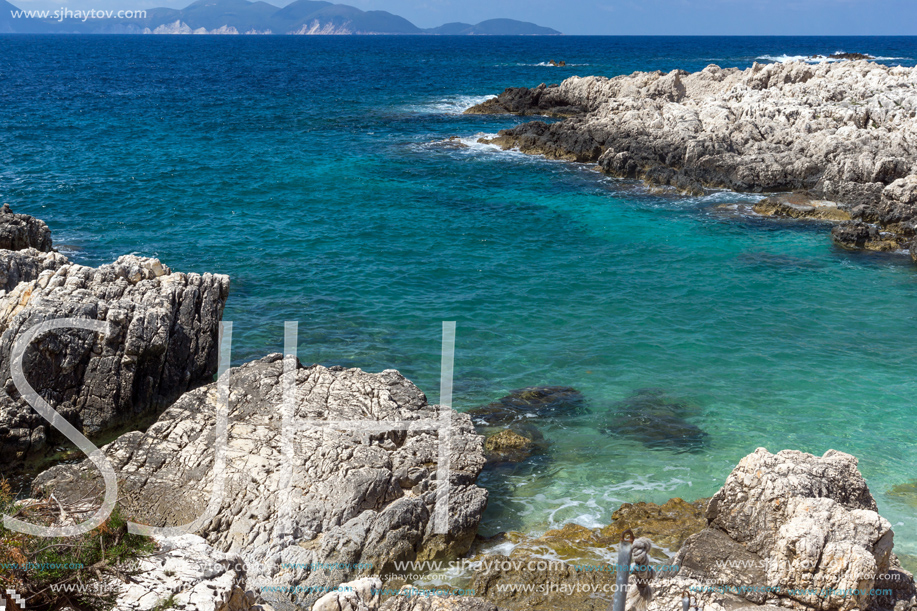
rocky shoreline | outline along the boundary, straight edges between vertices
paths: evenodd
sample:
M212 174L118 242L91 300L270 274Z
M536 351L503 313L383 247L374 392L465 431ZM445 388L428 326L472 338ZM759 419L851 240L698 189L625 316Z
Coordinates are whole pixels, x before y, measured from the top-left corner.
M862 60L812 65L801 62L756 64L745 70L711 65L699 72L641 72L615 77L570 77L558 85L506 89L502 94L465 111L469 114L508 114L562 118L556 122L532 121L500 132L490 143L532 154L594 164L610 176L641 179L652 185L666 185L697 195L713 187L745 192L798 192L789 217L838 221L831 234L835 242L844 247L889 250L909 249L917 261L917 256L917 140L917 68L890 67ZM834 203L837 211L826 217L820 207L802 203L826 201Z
M488 495L476 482L486 463L523 462L549 449L536 424L582 412L585 398L575 389L563 386L526 388L465 414L430 405L422 391L393 369L378 373L294 362L276 353L229 370L215 382L219 319L229 291L226 276L174 273L155 259L127 257L96 269L74 265L53 250L45 223L3 208L0 217L0 264L8 287L0 299L0 360L9 372L10 346L31 324L68 316L112 323L112 338L88 331L50 332L26 358L42 394L85 434L92 436L114 423L152 412L159 416L147 430L127 432L101 448L117 475L120 511L129 520L155 527L176 527L206 516L194 531L156 534L158 553L141 561L137 574L101 584L114 593L114 608L136 611L170 608L198 611L436 611L604 610L609 606L616 577L612 559L625 531L634 532L637 570L627 589L627 611L673 611L688 591L696 607L714 611L916 611L915 580L894 555L892 525L881 516L853 456L831 450L820 457L789 450L773 454L762 448L743 458L712 499L622 505L605 528L591 529L571 523L538 537L508 532L485 540L478 535ZM655 389L643 389L615 409L639 421L667 424L628 427L632 437L651 447L663 438L689 451L700 451L706 435L686 420L692 409ZM79 522L100 507L105 483L89 459L48 469L32 482L32 495L60 505L60 524ZM30 421L7 383L2 419L7 452L20 457L40 450L50 434L34 413ZM430 563L461 563L449 586L429 588ZM218 444L220 387L225 381L229 399L225 447ZM440 478L446 473L449 489L444 533L437 526ZM809 204L775 200L766 205L796 210ZM285 426L294 421L310 421L287 438Z

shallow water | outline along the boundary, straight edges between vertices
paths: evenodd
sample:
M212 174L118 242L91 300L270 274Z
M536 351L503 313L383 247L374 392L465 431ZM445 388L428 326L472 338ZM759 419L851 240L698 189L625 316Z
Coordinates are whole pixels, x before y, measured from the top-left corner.
M585 166L530 157L477 143L478 137L518 123L517 118L462 116L460 110L509 86L556 82L574 74L618 74L640 69L700 69L709 63L745 67L757 58L859 51L914 66L917 46L913 39L747 38L580 38L28 37L0 37L0 197L15 209L47 219L59 248L76 261L96 265L130 252L159 257L175 270L230 273L233 288L224 318L235 322L235 363L282 349L283 321L299 320L302 361L401 371L437 400L441 320L457 320L455 403L462 410L494 400L515 388L543 384L573 385L587 397L589 413L540 423L553 446L551 455L515 469L486 472L481 481L493 491L483 534L513 528L535 533L571 520L590 526L605 524L620 502L710 496L741 457L760 446L822 453L831 447L855 454L884 515L894 523L899 550L917 554L917 520L906 500L886 494L892 486L915 479L913 341L917 334L917 272L904 256L844 252L832 246L825 226L758 218L720 205L754 201L756 197L720 192L699 198L651 193L637 184L604 177ZM617 403L646 387L693 406L684 421L707 433L699 452L601 433ZM569 62L565 69L541 65L550 58ZM467 149L442 140L457 135Z

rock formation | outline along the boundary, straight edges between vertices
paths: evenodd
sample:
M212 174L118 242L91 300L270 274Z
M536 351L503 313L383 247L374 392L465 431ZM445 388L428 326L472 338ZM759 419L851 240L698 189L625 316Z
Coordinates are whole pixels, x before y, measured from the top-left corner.
M307 608L322 594L317 588L334 587L354 577L391 574L395 562L452 557L469 550L488 497L474 482L484 463L483 439L475 434L469 415L450 412L448 534L437 534L433 523L440 435L434 430L386 430L385 422L414 421L437 417L437 411L427 404L424 394L395 370L372 374L353 369L298 366L295 371L295 398L292 419L339 423L323 427L311 426L290 432L291 446L283 446L281 377L283 369L282 355L272 355L230 371L230 404L224 492L218 511L199 533L219 551L240 555L246 563L249 586L262 590L275 609L291 608L291 595L282 589L299 586L295 605ZM217 393L215 383L183 394L146 433L129 432L104 448L122 482L120 493L122 511L135 521L160 527L188 523L205 512L214 487L214 443ZM58 465L37 478L33 487L39 495L54 489L57 496L84 496L96 488L98 475L89 460L79 465ZM283 485L287 464L293 473L289 491ZM364 423L352 430L339 424L358 420ZM288 524L281 518L288 500L291 513Z
M29 215L13 213L7 203L0 207L0 249L16 251L32 248L42 252L48 252L52 250L51 232L46 223Z
M687 541L674 562L682 568L678 576L701 578L708 584L766 586L773 591L739 595L757 602L771 599L791 608L847 611L870 608L915 608L913 577L902 569L892 554L894 536L888 521L878 515L876 504L856 466L856 458L833 450L820 457L786 449L775 455L761 449L743 459L717 494L711 499L706 510L707 528ZM867 593L872 589L896 588L896 595L874 597ZM745 559L727 568L717 560Z
M571 117L550 125L537 120L501 132L492 143L550 157L597 164L606 173L699 193L709 186L750 192L807 191L815 198L833 201L855 221L877 225L897 247L905 247L917 234L917 68L888 67L863 60L811 65L800 62L756 64L745 70L711 65L693 75L683 71L640 73L615 77L570 77L558 85L511 89L465 112ZM860 247L869 247L871 240L860 240Z
M55 251L43 252L31 247L20 251L10 250L0 250L0 289L5 293L12 291L20 282L30 282L38 278L45 271L56 271L68 263L67 257Z
M19 458L42 449L51 433L47 423L21 397L11 378L11 353L17 338L39 323L66 317L107 322L112 331L103 337L89 331L63 329L50 331L36 338L25 353L24 372L34 389L69 421L90 436L164 408L186 390L210 381L216 371L219 325L229 288L229 278L222 275L176 273L155 259L124 255L112 264L94 268L69 263L66 257L51 249L51 235L46 223L25 214L14 214L6 204L0 211L0 385L0 458Z

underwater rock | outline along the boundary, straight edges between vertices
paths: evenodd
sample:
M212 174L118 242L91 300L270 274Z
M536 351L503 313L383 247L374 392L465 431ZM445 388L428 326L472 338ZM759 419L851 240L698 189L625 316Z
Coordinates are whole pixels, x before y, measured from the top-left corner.
M544 453L549 445L540 430L528 423L519 422L511 424L510 428L505 429L486 438L484 446L487 463L516 463L521 462L536 454Z
M558 386L539 386L525 388L513 391L508 395L493 403L468 410L475 424L487 426L506 426L513 422L528 418L540 418L580 414L585 411L585 399L581 393L572 387Z
M898 484L892 487L887 493L888 496L902 501L917 511L917 482L907 482L909 483Z
M604 425L599 430L606 434L622 438L636 440L651 448L667 448L685 451L697 451L702 449L706 443L707 433L697 426L689 422L687 418L699 415L697 406L683 400L673 398L660 389L641 389L636 391L629 397L615 403L610 409Z

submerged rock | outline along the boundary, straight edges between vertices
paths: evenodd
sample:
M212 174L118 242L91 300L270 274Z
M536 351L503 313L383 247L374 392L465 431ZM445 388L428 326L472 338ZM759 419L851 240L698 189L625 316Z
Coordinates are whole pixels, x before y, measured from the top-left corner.
M680 549L688 537L702 530L706 524L704 511L709 499L700 499L690 503L678 498L673 498L661 505L643 502L633 504L625 503L612 514L612 523L600 530L600 535L609 542L617 544L625 530L632 530L636 537L648 537L658 547L662 547L674 552Z
M689 402L669 396L665 391L658 389L639 389L630 396L612 405L603 425L598 429L603 433L621 438L639 441L651 449L674 449L684 451L699 451L704 447L708 434L699 427L689 422L687 418L699 416L699 410L697 406Z
M524 461L534 455L544 453L549 445L541 432L534 426L527 423L513 423L510 427L487 437L484 445L487 461L491 463L515 463Z
M564 116L564 109L576 108L583 111L551 125L536 120L500 132L494 143L528 153L598 164L605 173L620 177L643 179L650 184L669 185L693 194L709 188L726 188L744 192L805 191L820 199L836 202L856 220L876 223L900 239L914 237L914 195L917 184L917 90L914 86L917 68L891 67L857 60L813 65L800 62L757 64L745 70L711 65L699 72L640 72L614 77L570 77L557 87L515 88L467 112L494 112Z
M488 426L506 426L513 422L531 418L544 418L580 414L586 410L585 399L581 393L572 387L556 386L539 386L516 390L496 402L483 406L470 409L467 413L471 416L476 424Z
M431 596L424 593L419 594L409 588L403 594L394 596L385 601L379 608L380 611L500 611L496 605L491 602L478 597L463 595L435 595ZM375 611L371 609L367 611Z
M917 510L917 481L894 485L887 493L888 496L901 500L913 508Z
M422 392L394 369L374 375L355 369L296 366L293 421L334 422L367 421L354 429L343 425L311 426L291 431L291 447L284 445L281 408L283 360L278 353L230 370L230 398L224 493L217 513L199 531L220 552L239 554L246 564L249 587L266 588L275 609L292 609L295 601L282 588L302 586L294 605L307 608L328 588L357 577L386 575L395 571L394 562L454 557L470 548L486 504L487 492L474 483L484 464L483 438L476 434L469 415L450 412L449 482L447 534L435 533L436 477L441 435L435 430L386 430L386 422L408 422L439 417ZM103 449L119 476L122 511L132 520L161 527L187 523L204 513L214 489L214 433L217 392L215 383L183 394L146 433L134 432L123 435ZM78 465L57 465L34 480L35 493L54 491L59 498L90 495L98 483L97 471L87 460ZM290 522L281 519L285 502L290 502ZM291 478L289 491L284 484L288 466Z

